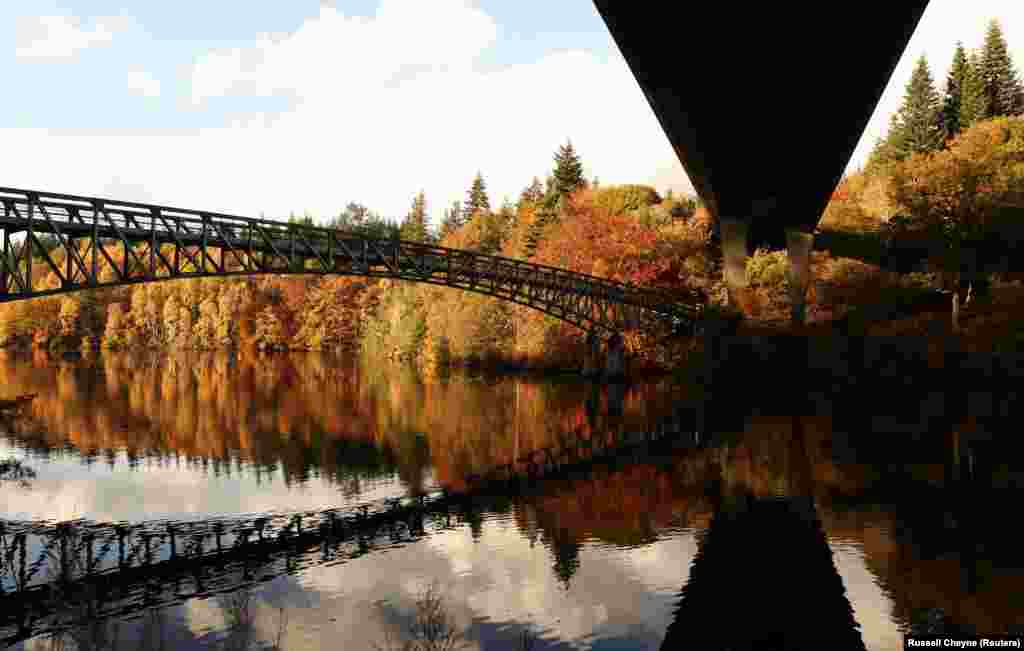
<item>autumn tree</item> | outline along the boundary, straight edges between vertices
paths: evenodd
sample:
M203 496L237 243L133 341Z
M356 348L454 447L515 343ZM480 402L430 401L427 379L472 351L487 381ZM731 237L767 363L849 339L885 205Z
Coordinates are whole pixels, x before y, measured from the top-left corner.
M958 123L961 131L968 129L977 122L986 118L989 113L989 104L985 89L985 83L980 56L977 52L970 52L968 59L962 89L960 112Z
M426 208L425 193L421 190L415 197L410 211L406 216L401 227L401 239L408 241L419 242L426 242L429 238L429 232Z
M443 239L463 226L463 220L460 201L454 201L452 205L446 209L439 229L439 239Z
M287 350L287 333L282 319L276 306L267 305L257 314L254 332L253 343L258 350L265 351Z
M608 215L636 215L641 209L651 207L661 203L662 199L656 190L651 186L635 184L625 184L614 186L607 186L594 191L594 204L598 209L603 211Z
M481 173L478 172L469 191L463 212L464 217L467 221L472 219L479 213L486 213L490 211L490 205L486 190L486 185Z
M103 347L108 348L115 349L124 348L127 344L127 334L131 324L126 321L125 311L122 304L116 302L109 305L103 340Z
M390 220L386 219L378 213L361 204L351 201L344 210L340 212L338 216L329 221L328 226L334 228L350 231L359 235L383 239L388 239L398 236L400 225Z
M915 154L894 168L890 188L891 198L914 221L944 244L942 259L938 260L958 289L957 302L965 289L968 297L972 288L983 293L987 282L981 270L985 262L981 259L977 245L993 232L1017 233L1024 218L1024 117L1014 117L980 122L956 138L945 152ZM954 301L954 315L958 303Z
M553 172L555 183L555 188L559 195L564 196L571 194L585 185L582 164L570 140L566 144L561 146L554 156L555 166Z
M535 176L533 179L531 184L523 190L520 196L519 203L537 204L541 201L544 195L544 190L541 181Z
M327 351L356 348L363 324L359 316L359 296L368 286L362 278L350 278L324 277L307 292L306 301L296 317L296 333L291 341L298 349ZM263 334L270 337L273 329L268 327Z
M907 87L904 103L899 112L898 132L897 141L903 155L934 151L941 147L942 137L940 125L940 99L935 89L926 58L922 55L919 59Z
M331 221L329 225L334 228L347 229L356 229L362 226L371 217L371 211L365 206L357 202L349 202L345 209L340 212L338 216Z
M515 207L507 197L503 202L499 210L495 215L495 226L498 233L498 238L499 242L496 250L501 248L513 229L517 218L517 212Z
M992 19L989 24L980 59L981 77L984 81L984 94L986 98L987 110L983 117L1012 116L1024 113L1024 88L1014 68L1002 30L998 20Z
M962 105L962 96L964 84L968 71L968 63L966 53L962 43L958 41L950 70L947 77L941 114L944 140L948 140L961 132L960 117Z

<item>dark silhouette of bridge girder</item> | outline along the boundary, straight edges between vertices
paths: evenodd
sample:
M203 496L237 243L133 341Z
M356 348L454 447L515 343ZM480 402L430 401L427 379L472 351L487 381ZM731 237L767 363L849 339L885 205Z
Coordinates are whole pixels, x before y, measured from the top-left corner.
M694 185L713 217L751 221L757 231L781 238L784 227L813 231L926 7L927 0L866 4L845 8L797 3L702 3L690 20L667 20L647 5L613 0L593 0Z
M758 246L787 247L791 263L790 286L793 320L803 322L813 232L927 4L927 0L869 4L836 11L832 6L794 3L702 3L690 22L665 19L646 5L610 0L593 0L693 184L721 230L727 282L732 300L745 285L744 258Z
M683 587L661 649L696 648L711 650L784 649L795 651L823 648L863 651L865 646L842 580L837 570L812 498L804 497L755 498L749 495L739 495L723 501L700 541L687 584Z
M676 328L695 325L706 299L700 292L689 290L666 291L644 288L531 262L414 242L368 237L335 229L138 203L0 187L0 302L109 286L191 277L243 275L257 273L337 274L400 279L442 285L485 294L531 307L591 332L616 333L635 328ZM64 257L50 255L39 239L41 233L54 237ZM42 286L40 269L57 277L57 287ZM110 244L123 248L123 260L116 263L107 249Z

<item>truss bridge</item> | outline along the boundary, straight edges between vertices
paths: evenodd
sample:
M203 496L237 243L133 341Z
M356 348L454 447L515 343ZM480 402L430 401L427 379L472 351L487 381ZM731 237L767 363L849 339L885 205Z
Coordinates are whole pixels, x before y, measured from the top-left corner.
M459 288L531 307L594 333L614 334L627 330L667 324L676 329L695 326L707 297L693 290L667 291L640 287L526 261L415 242L368 237L336 229L137 203L0 187L0 228L2 235L0 262L0 302L120 285L190 277L243 275L259 273L336 274L398 279ZM57 243L48 249L39 238L47 236ZM110 254L121 247L121 261Z

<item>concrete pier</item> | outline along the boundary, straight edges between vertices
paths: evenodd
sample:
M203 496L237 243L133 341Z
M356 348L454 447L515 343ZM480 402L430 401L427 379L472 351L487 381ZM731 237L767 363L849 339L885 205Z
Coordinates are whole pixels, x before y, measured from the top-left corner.
M582 371L583 378L595 378L600 376L602 371L601 340L594 332L587 334Z
M611 381L620 381L626 378L626 371L625 348L623 339L620 335L616 333L608 340L606 357L605 372L605 379Z
M720 225L724 262L724 275L728 291L728 306L739 308L745 302L748 285L746 271L747 249L747 241L749 225L746 221L724 218L720 218Z
M810 254L814 239L813 233L809 233L796 229L786 229L786 235L788 263L787 273L788 289L791 302L791 316L794 323L804 324L806 317L806 297L810 279Z

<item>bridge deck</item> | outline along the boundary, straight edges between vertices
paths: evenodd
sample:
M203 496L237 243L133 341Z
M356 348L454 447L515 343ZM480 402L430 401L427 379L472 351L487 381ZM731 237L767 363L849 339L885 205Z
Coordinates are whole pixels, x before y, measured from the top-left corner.
M699 291L644 288L531 262L420 243L367 237L334 229L93 198L0 188L0 227L3 237L0 259L0 302L103 286L187 277L260 273L327 273L403 279L455 287L491 295L538 309L583 328L617 332L653 323L693 324L707 299ZM39 233L55 236L64 255L59 263L41 246ZM58 287L39 287L38 266L57 276ZM29 247L19 246L13 236L23 234L42 255L42 263L28 255ZM110 243L122 245L124 260L116 264L107 249Z

